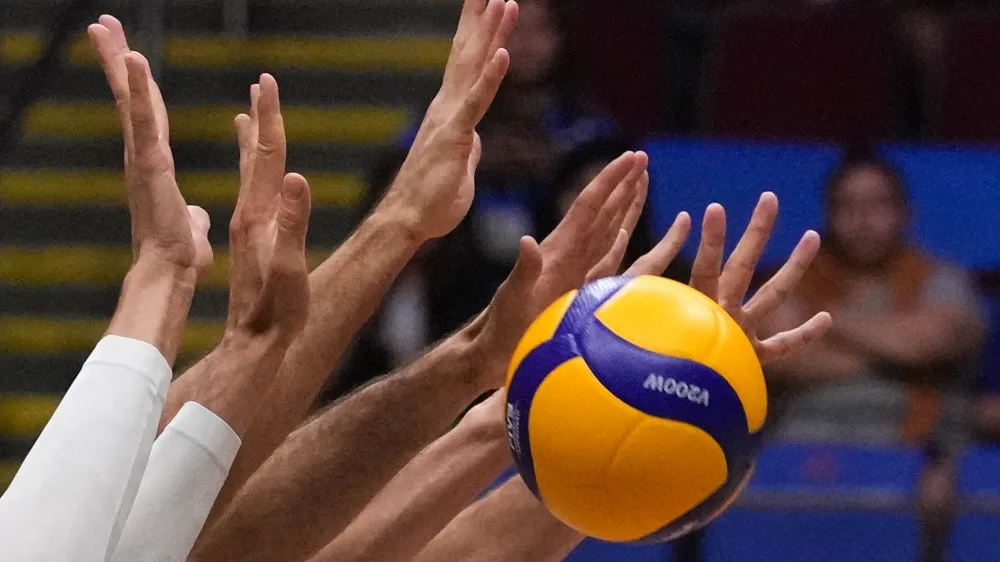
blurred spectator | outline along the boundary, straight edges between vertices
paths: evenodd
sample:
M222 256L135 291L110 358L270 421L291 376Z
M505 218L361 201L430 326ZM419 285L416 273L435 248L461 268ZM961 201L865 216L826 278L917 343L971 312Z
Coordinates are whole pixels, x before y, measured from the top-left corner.
M829 180L826 196L827 206L826 235L822 252L804 278L791 305L784 307L777 328L783 329L820 310L830 310L835 324L826 339L801 355L776 364L769 374L776 397L775 438L797 441L833 441L867 444L907 443L942 447L949 451L963 442L966 424L963 395L975 373L974 359L984 334L975 287L966 272L921 253L907 238L909 203L899 174L884 163L873 161L846 162Z
M785 441L842 442L866 445L908 444L926 447L929 463L924 475L919 498L923 560L942 560L954 504L952 458L969 436L968 396L976 371L975 360L985 334L975 287L967 272L923 254L906 236L911 208L899 173L882 162L870 160L844 163L829 180L826 193L826 231L822 251L804 277L796 294L776 317L777 329L788 329L796 319L803 319L820 310L830 310L835 321L828 336L798 356L777 363L767 372L774 404L772 436Z

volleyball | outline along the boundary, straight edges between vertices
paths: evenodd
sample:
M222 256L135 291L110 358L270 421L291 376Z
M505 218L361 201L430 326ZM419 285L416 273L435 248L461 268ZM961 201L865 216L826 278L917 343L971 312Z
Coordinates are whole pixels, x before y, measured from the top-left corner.
M604 278L564 295L545 310L526 331L512 357L506 383L506 422L511 451L524 482L556 518L585 535L613 542L655 542L671 540L706 525L729 506L751 475L767 408L767 394L762 370L752 345L738 324L716 302L689 286L658 276Z

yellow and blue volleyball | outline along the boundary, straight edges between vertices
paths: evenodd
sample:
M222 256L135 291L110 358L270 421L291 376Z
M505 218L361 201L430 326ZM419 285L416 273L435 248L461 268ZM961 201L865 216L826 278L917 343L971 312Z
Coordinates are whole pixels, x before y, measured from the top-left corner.
M742 489L752 471L767 408L767 394L762 370L751 343L739 326L716 302L686 285L656 276L602 278L560 298L538 317L523 336L512 358L506 386L506 421L511 451L525 483L557 519L586 535L614 542L651 542L671 540L702 527L721 513Z

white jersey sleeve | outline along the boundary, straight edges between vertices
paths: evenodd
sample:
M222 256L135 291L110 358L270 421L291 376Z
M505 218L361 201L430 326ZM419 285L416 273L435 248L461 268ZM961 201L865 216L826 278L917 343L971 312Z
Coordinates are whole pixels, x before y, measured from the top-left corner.
M106 336L97 345L29 453L7 491L0 499L0 537L5 559L37 562L94 561L105 560L131 508L153 443L172 373L169 364L155 347L145 342L116 336Z
M182 562L188 557L235 459L242 441L226 422L209 410L194 402L187 402L154 443L147 471L142 480L134 506L112 560L116 562Z

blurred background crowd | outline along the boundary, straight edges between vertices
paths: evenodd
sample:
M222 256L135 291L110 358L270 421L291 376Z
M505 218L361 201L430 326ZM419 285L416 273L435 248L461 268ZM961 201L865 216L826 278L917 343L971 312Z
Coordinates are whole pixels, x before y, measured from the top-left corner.
M673 547L683 555L700 541L703 558L717 560L834 560L1000 560L995 530L1000 528L1000 461L987 445L1000 439L1000 116L1000 13L990 0L776 0L770 3L727 0L521 0L521 22L509 42L512 69L480 131L484 147L473 211L457 231L425 248L399 279L342 367L347 375L323 394L327 402L408 360L482 309L512 266L520 235L545 236L593 174L624 150L640 146L651 154L651 202L630 250L637 255L663 234L676 212L688 209L697 221L709 201L726 205L734 232L742 230L761 190L774 190L782 201L782 219L765 259L778 266L806 227L822 231L825 249L772 329L790 328L822 309L834 313L833 334L807 352L779 363L767 373L771 398L768 439L797 445L768 449L743 507L697 540ZM179 183L189 202L207 207L214 220L212 242L222 248L238 181L232 120L260 71L274 72L282 86L283 112L290 143L289 168L308 176L315 196L310 249L321 260L377 201L400 165L447 56L459 4L451 0L3 0L0 31L0 489L9 479L112 313L121 278L130 262L127 214L119 205L121 146L110 94L81 32L98 13L116 13L150 57L168 104ZM226 305L226 255L218 251L212 276L196 296L183 350L188 362L215 344ZM686 281L695 240L667 274ZM639 549L615 551L622 561L666 554ZM816 511L821 532L813 532L794 511Z

